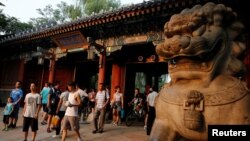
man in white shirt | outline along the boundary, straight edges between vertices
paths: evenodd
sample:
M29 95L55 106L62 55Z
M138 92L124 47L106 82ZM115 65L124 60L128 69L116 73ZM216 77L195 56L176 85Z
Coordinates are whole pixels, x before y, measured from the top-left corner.
M88 98L88 95L85 88L83 91L78 85L77 83L76 88L77 90L80 95L81 100L85 99L83 98Z
M148 112L147 127L146 126L147 135L151 135L150 134L155 118L156 114L155 113L155 99L158 95L158 94L155 90L154 92L154 88L150 88L149 90L150 92L147 97L147 102Z
M62 136L62 141L65 141L67 134L67 129L70 129L71 127L71 130L75 131L76 134L78 138L77 137L77 141L82 141L79 131L79 127L78 112L78 107L79 107L81 103L80 96L77 90L76 89L76 83L74 82L72 82L68 84L68 88L69 92L68 100L65 105L67 106L67 107L64 118L62 126L63 133Z
M28 133L30 125L33 133L32 139L33 141L35 140L38 128L38 117L41 106L41 100L40 93L39 95L36 91L36 85L33 83L31 83L30 86L30 90L31 92L26 95L25 98L24 103L25 103L23 111L23 117L24 117L23 121L23 125L24 139L25 137L24 141L27 141Z
M94 134L98 132L101 133L103 132L105 118L105 114L106 106L108 105L109 101L110 98L108 93L106 91L103 86L103 84L99 84L99 90L96 95L95 100L96 105L95 106L94 120L94 124L95 130L94 129L92 133L94 133Z

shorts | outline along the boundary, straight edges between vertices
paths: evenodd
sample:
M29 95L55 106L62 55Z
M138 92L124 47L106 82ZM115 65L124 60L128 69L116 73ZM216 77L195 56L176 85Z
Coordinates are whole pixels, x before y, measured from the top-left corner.
M18 119L19 109L19 107L14 106L13 112L10 114L10 117L13 118Z
M38 130L38 119L33 118L29 117L24 117L23 122L23 132L28 132L29 126L31 126L32 132L34 132Z
M56 115L56 111L57 107L56 105L51 105L49 109L48 107L48 114L51 115Z
M9 124L9 121L10 115L4 115L3 118L3 123L5 124Z
M114 102L113 107L115 109L118 111L121 111L122 107L121 109L121 102L119 100L118 102Z
M61 130L62 129L63 130L70 129L75 131L79 130L79 118L76 116L69 116L65 115L63 121Z
M65 111L58 111L60 112L56 115L58 115L60 119L64 119L63 118L65 114Z
M47 104L42 104L43 110L43 112L48 113L48 109Z
M95 108L95 101L90 101L89 104L91 108Z

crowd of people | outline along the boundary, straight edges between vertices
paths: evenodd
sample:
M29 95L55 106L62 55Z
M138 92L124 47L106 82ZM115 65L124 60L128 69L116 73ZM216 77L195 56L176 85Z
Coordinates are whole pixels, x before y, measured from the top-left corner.
M113 125L119 125L124 117L124 96L119 85L115 87L115 92L111 97L110 91L101 84L100 83L97 92L93 87L88 93L86 89L81 89L77 83L73 82L68 83L63 93L60 89L60 83L55 83L53 84L46 82L39 94L35 83L30 83L30 92L24 96L23 92L21 88L22 82L18 80L15 85L15 89L12 90L6 104L3 114L4 115L3 120L4 126L3 131L8 131L9 128L15 128L17 123L21 100L24 99L24 104L22 116L23 116L23 124L22 129L24 133L24 141L27 141L29 128L31 128L33 141L35 140L38 128L38 117L41 108L42 110L42 116L41 125L47 126L47 132L50 133L53 129L57 133L51 137L57 137L61 136L62 141L65 141L69 130L74 131L77 137L77 141L82 141L82 138L79 132L79 121L80 121L83 109L87 106L89 109L89 113L93 113L93 121L94 129L91 133L101 133L104 131L105 117L107 107L111 107ZM150 88L148 95L141 94L139 89L135 88L133 99L128 104L133 106L133 110L139 114L145 115L145 128L147 135L149 135L155 118L155 97L158 95L154 88Z

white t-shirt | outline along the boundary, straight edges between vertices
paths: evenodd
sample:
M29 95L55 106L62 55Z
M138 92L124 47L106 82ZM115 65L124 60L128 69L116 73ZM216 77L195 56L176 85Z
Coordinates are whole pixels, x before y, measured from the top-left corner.
M25 101L26 109L24 115L24 117L29 117L34 118L35 116L36 110L37 112L38 104L41 104L41 97L38 93L32 94L33 93L28 93L25 98L24 103Z
M71 107L67 107L65 114L65 115L70 116L78 116L78 106L73 106ZM77 91L75 92L70 92L68 98L68 102L73 105L77 105L77 99L76 101L77 97L78 95L79 97L79 92Z
M114 102L121 102L122 98L122 93L117 93L117 91L114 95Z
M147 101L149 105L149 106L154 107L155 107L155 98L158 94L158 93L154 91L150 93L149 93L147 97Z
M104 90L102 91L98 91L95 98L96 100L96 108L103 108L104 105L107 99L109 99L109 94L105 92L107 91Z
M62 104L60 108L60 111L66 111L67 106L66 108L65 104L67 100L68 102L69 91L67 91L63 92L60 96L60 99L62 99Z

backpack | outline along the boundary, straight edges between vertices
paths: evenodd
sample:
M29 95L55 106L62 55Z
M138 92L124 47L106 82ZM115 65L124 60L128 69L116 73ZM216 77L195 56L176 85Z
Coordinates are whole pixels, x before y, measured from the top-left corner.
M50 97L51 105L57 105L59 101L60 97L59 99L60 91L61 90L56 90L53 88L51 88Z
M88 97L84 97L82 101L82 104L85 106L87 106L89 102L89 101Z

